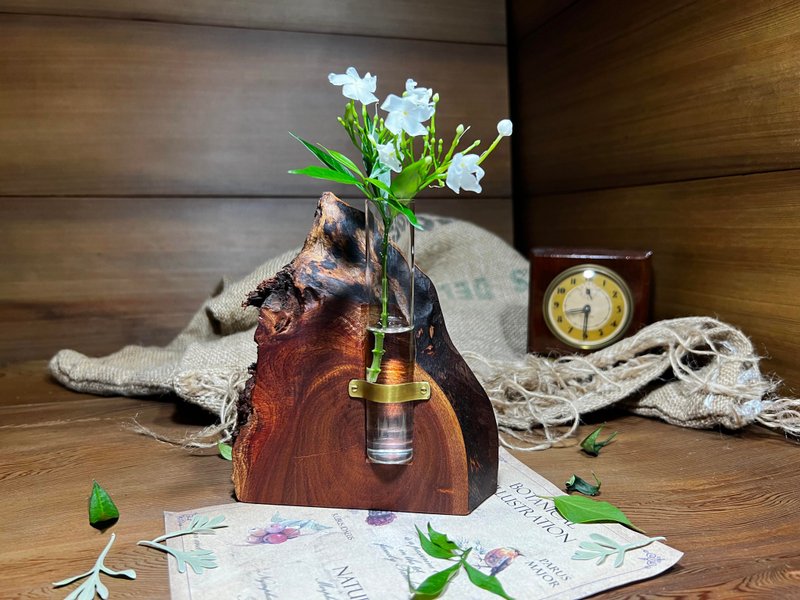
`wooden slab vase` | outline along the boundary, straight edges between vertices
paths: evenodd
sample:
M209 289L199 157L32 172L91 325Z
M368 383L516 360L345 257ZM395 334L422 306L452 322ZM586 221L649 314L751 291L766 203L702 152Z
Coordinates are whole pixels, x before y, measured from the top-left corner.
M238 406L240 425L233 449L233 477L237 498L243 502L457 514L468 514L497 489L498 445L496 422L489 399L449 339L434 285L423 272L415 271L415 380L431 383L431 399L415 403L414 460L407 465L381 465L368 462L365 449L365 400L349 398L348 381L364 378L366 290L364 284L364 214L327 192L320 200L312 228L299 255L272 278L265 281L246 300L260 309L256 338L259 356Z

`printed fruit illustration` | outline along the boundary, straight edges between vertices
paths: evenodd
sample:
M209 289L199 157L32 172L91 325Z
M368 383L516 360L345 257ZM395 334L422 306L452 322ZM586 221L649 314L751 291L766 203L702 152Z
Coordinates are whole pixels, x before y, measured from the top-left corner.
M369 510L366 520L369 525L378 526L386 525L392 522L396 519L395 513L387 511Z
M245 540L248 544L282 544L288 540L295 539L303 535L308 535L331 528L309 519L284 519L277 513L273 515L271 522L261 526L255 527L248 529L248 534Z

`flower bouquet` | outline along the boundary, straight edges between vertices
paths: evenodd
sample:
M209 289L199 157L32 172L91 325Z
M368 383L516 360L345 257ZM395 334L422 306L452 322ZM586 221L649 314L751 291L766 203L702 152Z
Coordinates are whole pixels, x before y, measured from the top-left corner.
M458 193L463 190L480 193L484 171L481 165L502 139L512 133L512 121L503 118L497 125L498 136L481 154L471 152L481 145L480 139L464 145L464 138L470 128L459 124L449 144L437 134L436 115L440 95L408 78L401 96L390 93L380 105L385 117L378 112L377 77L367 73L362 79L354 67L349 67L344 74L329 74L330 83L341 88L348 101L339 122L360 155L360 165L341 153L292 135L319 160L322 166L310 166L289 172L354 186L366 197L366 283L370 298L366 329L372 338L365 368L365 381L372 389L409 383L413 380L414 330L414 229L422 229L415 214L414 199L425 188L446 186ZM373 463L407 464L413 458L413 403L398 400L374 402L367 400L367 456Z

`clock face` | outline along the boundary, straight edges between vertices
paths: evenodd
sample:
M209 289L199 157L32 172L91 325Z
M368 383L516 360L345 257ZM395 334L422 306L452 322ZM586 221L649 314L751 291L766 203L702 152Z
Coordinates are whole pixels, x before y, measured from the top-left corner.
M631 320L632 312L632 301L629 287L621 277L607 267L591 264L577 265L565 271L554 278L545 292L543 309L546 323L554 335L570 346L583 349L595 349L608 345L622 336Z

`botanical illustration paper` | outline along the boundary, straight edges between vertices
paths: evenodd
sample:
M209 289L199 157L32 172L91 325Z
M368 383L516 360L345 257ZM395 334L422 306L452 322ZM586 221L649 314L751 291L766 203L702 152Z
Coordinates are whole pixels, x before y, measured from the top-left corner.
M197 513L209 517L224 515L227 526L209 534L187 535L170 541L187 549L210 549L217 555L219 567L197 575L190 570L180 575L170 562L170 586L174 600L217 600L222 597L243 600L406 600L410 597L408 577L415 586L436 571L449 567L448 561L430 557L421 549L415 526L426 532L428 523L436 530L444 533L463 548L471 547L470 564L487 574L495 574L508 594L516 599L577 599L617 586L658 575L676 563L683 554L659 542L629 551L618 568L612 558L601 563L571 558L593 532L627 545L646 537L617 524L574 524L560 517L551 500L540 498L564 493L501 449L497 492L468 516L448 516L393 512L249 504L242 503L209 507L178 513L164 513L167 531L184 527ZM461 573L450 585L443 598L480 600L499 597L476 587Z

